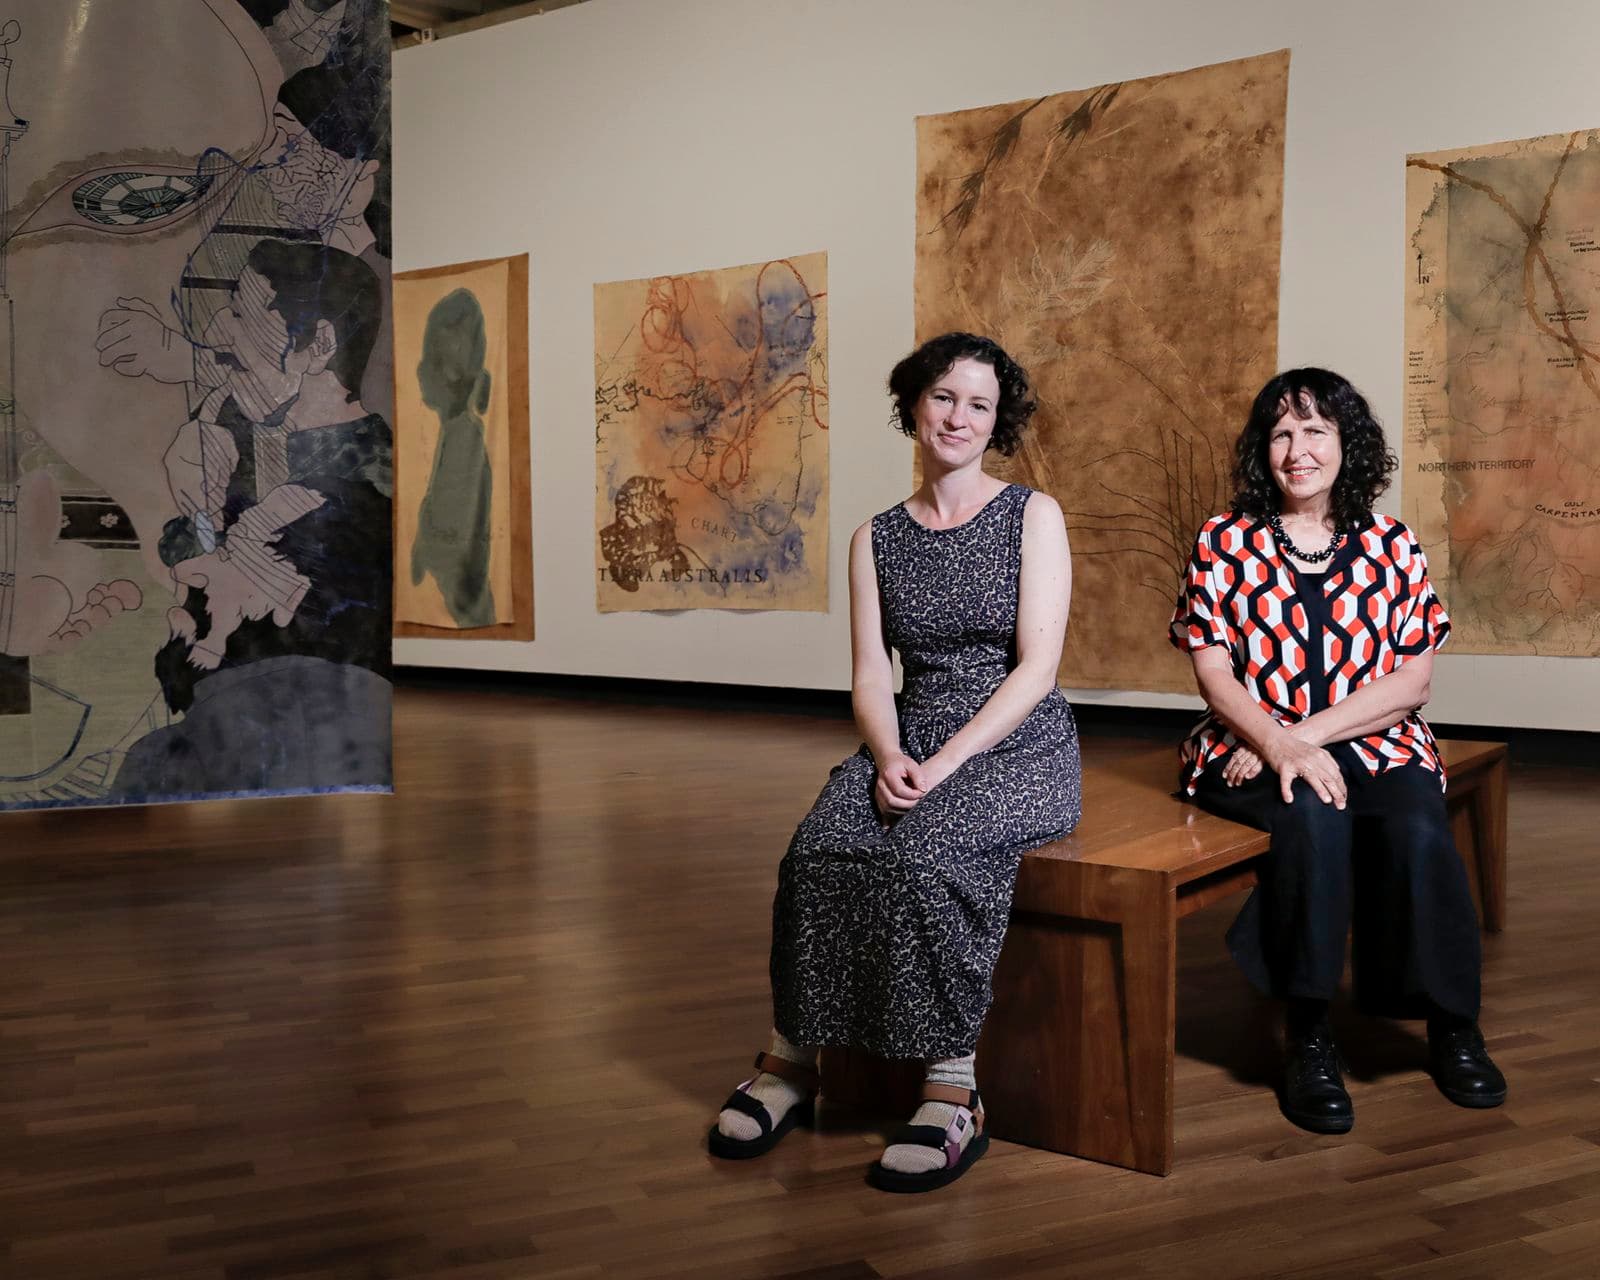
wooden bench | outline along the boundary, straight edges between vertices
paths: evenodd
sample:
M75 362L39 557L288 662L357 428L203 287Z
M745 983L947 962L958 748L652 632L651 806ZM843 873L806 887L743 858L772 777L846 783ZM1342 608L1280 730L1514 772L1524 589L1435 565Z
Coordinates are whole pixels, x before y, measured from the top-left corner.
M977 1054L980 1082L995 1137L1163 1175L1172 1165L1177 920L1255 884L1254 860L1269 848L1266 834L1211 815L1174 797L1177 767L1173 749L1162 747L1084 770L1084 818L1072 836L1027 854L1021 864L1009 930L994 978L994 998ZM1504 923L1507 748L1498 742L1444 741L1450 817L1484 928L1497 932ZM885 1063L857 1051L829 1050L823 1056L823 1096L828 1102L905 1111L914 1105L921 1064Z

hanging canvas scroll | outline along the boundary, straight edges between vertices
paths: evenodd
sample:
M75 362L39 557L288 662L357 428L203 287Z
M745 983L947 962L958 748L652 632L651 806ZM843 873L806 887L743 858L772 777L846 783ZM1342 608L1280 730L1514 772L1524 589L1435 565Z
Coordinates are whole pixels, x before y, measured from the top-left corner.
M1187 663L1169 647L1165 630L1197 528L1229 502L1231 449L1255 392L1275 372L1285 109L1289 58L1282 52L1213 66L918 120L916 331L919 342L955 328L992 335L1030 371L1041 406L1016 457L988 459L994 474L1053 494L1066 514L1073 548L1074 608L1060 676L1070 686L1178 691L1194 688Z
M1600 346L1590 332L1599 305L1600 131L1590 130L1407 158L1406 399L1402 474L1405 517L1424 545L1432 576L1452 617L1452 652L1583 657L1600 655Z
M388 26L382 0L142 0L136 4L12 0L4 9L4 219L0 301L0 769L0 809L388 787L392 473L389 337Z
M828 457L826 256L820 253L729 268L599 285L595 288L597 605L601 612L698 608L825 611L827 607Z
M519 256L400 273L395 277L396 425L396 636L533 640L531 525L528 420L527 339L528 257Z

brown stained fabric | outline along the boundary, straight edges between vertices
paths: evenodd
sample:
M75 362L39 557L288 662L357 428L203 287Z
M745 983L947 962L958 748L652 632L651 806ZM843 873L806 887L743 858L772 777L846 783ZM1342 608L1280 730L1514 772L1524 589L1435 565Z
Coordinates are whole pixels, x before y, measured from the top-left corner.
M1592 336L1600 217L1600 130L1407 157L1406 400L1402 474L1405 516L1429 557L1431 576L1452 618L1453 652L1590 656L1600 654L1600 349Z
M1257 389L1275 371L1282 187L1283 128L1289 55L1284 51L1194 70L918 120L916 331L918 342L956 328L989 334L1030 371L1041 403L1022 450L1010 460L991 453L986 464L995 475L1051 493L1063 504L1073 545L1074 608L1060 675L1068 686L1180 691L1193 688L1188 664L1168 649L1164 629L1200 522L1227 506L1231 447Z
M532 576L527 323L528 255L514 257L478 261L396 274L394 288L396 332L396 496L395 635L407 637L533 640ZM433 481L441 424L440 412L427 404L418 374L428 325L442 303L459 290L468 290L481 308L487 344L484 369L489 379L480 418L492 477L487 566L494 622L470 627L457 620L441 592L439 574L425 571L416 582L413 567L420 513Z
M688 609L826 611L828 602L828 406L826 254L818 253L736 267L595 286L597 611L601 612Z

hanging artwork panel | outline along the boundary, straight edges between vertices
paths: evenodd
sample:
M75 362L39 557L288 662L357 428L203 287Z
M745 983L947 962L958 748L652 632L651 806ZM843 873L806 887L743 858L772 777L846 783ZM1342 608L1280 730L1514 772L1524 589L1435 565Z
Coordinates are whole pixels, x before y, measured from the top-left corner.
M1431 574L1451 616L1453 652L1600 656L1600 339L1596 333L1600 294L1600 130L1585 131L1407 157L1406 392L1403 468L1404 514L1428 555Z
M396 439L396 636L533 640L527 338L528 257L519 256L399 273L395 278Z
M825 611L827 607L828 451L826 255L816 253L736 267L604 284L595 288L596 536L597 605L601 612L698 608Z
M392 469L389 301L388 24L382 0L142 0L137 4L13 0L2 11L4 233L0 237L0 809L389 787Z
M989 457L994 474L1052 494L1066 513L1073 550L1074 601L1060 678L1069 686L1178 691L1194 687L1187 664L1166 642L1166 625L1199 524L1229 503L1231 448L1256 390L1275 372L1287 51L1188 71L918 119L915 333L919 342L953 329L994 337L1029 370L1041 406L1018 455Z

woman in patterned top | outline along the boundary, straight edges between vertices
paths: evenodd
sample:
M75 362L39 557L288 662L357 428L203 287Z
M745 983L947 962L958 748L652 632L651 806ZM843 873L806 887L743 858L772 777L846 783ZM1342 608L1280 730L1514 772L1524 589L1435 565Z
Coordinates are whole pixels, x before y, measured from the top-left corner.
M758 1074L730 1095L708 1139L712 1154L735 1158L759 1155L811 1113L818 1045L857 1047L881 1056L927 1062L922 1106L892 1139L868 1176L882 1190L924 1192L959 1178L989 1143L974 1074L974 1056L1022 852L1071 831L1080 809L1079 758L1072 712L1056 685L1070 598L1070 560L1063 516L1051 497L989 477L981 466L988 448L1013 453L1034 407L1026 375L993 341L956 332L931 340L896 366L889 379L899 427L917 440L923 481L915 494L859 527L850 544L852 703L864 744L833 771L780 863L770 964L775 1028L771 1049L757 1058ZM904 673L903 694L895 698L891 648L899 652Z
M1397 463L1364 398L1338 374L1310 367L1279 374L1260 391L1236 447L1233 509L1201 526L1171 627L1172 642L1189 653L1208 712L1183 745L1184 787L1204 809L1271 832L1272 846L1255 890L1228 934L1229 948L1252 984L1287 1001L1287 1059L1282 1105L1288 1119L1316 1133L1347 1133L1354 1118L1327 1020L1328 1004L1340 981L1350 932L1356 999L1367 1013L1428 1019L1429 1066L1443 1094L1462 1107L1497 1107L1507 1091L1478 1031L1480 949L1475 910L1446 816L1443 767L1431 732L1417 710L1428 700L1433 652L1445 643L1450 622L1430 583L1422 550L1406 525L1371 510Z

